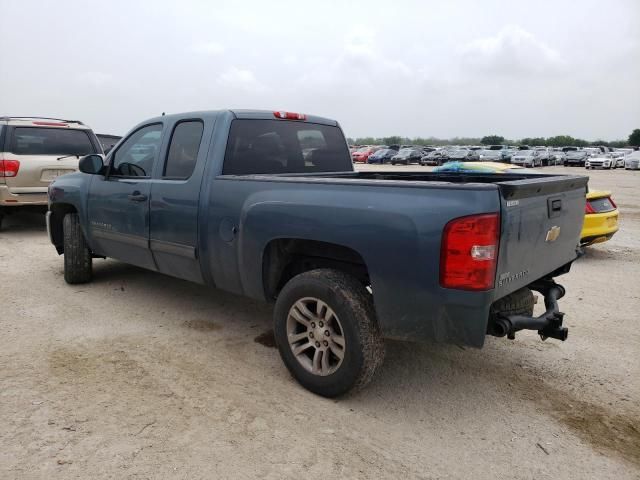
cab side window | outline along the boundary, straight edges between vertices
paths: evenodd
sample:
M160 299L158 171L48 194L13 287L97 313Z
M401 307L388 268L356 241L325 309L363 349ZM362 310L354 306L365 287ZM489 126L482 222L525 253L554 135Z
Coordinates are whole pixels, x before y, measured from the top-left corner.
M132 134L113 154L111 163L110 176L133 177L150 177L157 154L160 147L162 128L162 124L154 124L143 127Z
M196 120L190 120L178 123L174 128L171 139L163 171L163 178L172 179L186 179L190 177L195 167L197 159L203 131L203 122Z

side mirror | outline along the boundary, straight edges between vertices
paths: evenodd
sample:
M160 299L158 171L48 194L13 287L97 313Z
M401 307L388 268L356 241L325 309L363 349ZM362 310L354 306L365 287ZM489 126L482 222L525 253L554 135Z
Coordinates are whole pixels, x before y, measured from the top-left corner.
M102 156L98 154L92 154L84 156L80 159L79 164L79 170L84 173L89 174L96 175L102 173L104 168L104 164Z

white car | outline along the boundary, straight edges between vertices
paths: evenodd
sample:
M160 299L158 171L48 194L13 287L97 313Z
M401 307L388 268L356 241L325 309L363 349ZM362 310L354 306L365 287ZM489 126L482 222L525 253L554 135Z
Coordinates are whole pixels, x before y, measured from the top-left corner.
M542 159L540 159L538 152L535 150L521 150L511 157L511 164L527 167L531 167L542 166Z
M634 151L634 152L630 154L625 157L625 167L624 165L625 170L639 170L640 168L640 151Z
M599 168L608 169L616 169L616 160L612 158L609 154L603 154L590 157L585 161L585 169L595 169Z

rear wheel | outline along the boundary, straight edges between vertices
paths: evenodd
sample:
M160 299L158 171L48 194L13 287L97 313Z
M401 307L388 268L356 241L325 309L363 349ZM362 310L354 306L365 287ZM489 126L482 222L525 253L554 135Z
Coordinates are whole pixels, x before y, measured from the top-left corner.
M278 296L274 313L274 329L276 342L283 361L294 378L306 389L325 397L335 397L354 389L360 389L369 383L384 360L384 344L376 320L371 296L360 282L352 276L333 269L317 269L297 275L286 284Z
M77 213L70 213L65 216L63 221L64 243L64 278L67 283L72 284L85 283L90 281L92 276L92 256L87 244L80 225L79 217Z

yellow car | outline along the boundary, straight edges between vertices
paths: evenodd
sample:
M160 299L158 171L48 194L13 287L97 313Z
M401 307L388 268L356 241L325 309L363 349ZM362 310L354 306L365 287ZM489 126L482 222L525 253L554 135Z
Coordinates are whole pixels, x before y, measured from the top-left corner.
M618 231L618 214L617 206L611 198L611 193L607 191L592 191L586 194L585 216L580 241L580 246L586 246L607 241ZM497 173L526 173L523 168L515 165L493 162L449 162L433 171L448 172Z
M618 219L619 213L616 205L611 198L611 193L607 191L590 191L586 197L585 215L581 237L581 245L586 246L607 241L618 231Z

